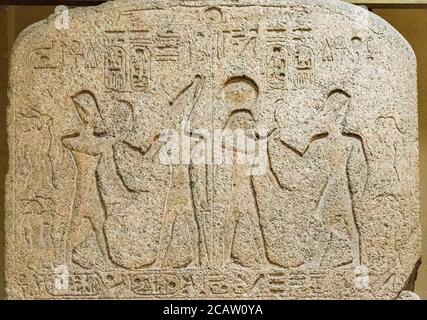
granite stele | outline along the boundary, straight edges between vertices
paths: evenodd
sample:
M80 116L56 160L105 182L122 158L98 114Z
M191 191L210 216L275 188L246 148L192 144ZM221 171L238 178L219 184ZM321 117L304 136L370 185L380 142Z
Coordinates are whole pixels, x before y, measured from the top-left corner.
M89 299L108 298L145 299L194 298L229 299L417 299L411 291L420 259L419 192L416 60L410 45L391 26L365 9L334 0L160 0L144 1L118 0L98 6L62 11L26 29L15 43L11 57L8 120L10 163L6 189L6 264L7 296L11 299Z

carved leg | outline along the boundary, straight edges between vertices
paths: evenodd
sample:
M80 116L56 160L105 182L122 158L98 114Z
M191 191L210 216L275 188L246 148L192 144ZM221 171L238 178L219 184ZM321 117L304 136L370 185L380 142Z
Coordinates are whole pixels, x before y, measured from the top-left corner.
M354 210L352 209L347 211L346 215L347 225L349 229L353 253L353 264L355 268L356 268L361 265L360 248L360 237L359 232L357 226L356 218L354 214Z
M318 242L316 255L314 256L311 262L309 267L315 270L319 270L322 266L322 262L328 250L331 238L331 234L325 227L323 231L323 232L319 235L317 240Z
M97 243L103 257L106 267L114 267L110 259L108 247L103 227L104 226L104 222L103 220L99 218L94 218L96 219L91 219L92 227L95 233Z
M163 223L160 237L159 248L157 253L157 257L155 262L152 266L152 268L159 269L162 267L168 248L172 237L173 227L177 213L169 211L165 213L165 217Z
M192 253L192 257L193 257L192 261L191 266L200 266L200 253L199 242L200 238L199 229L197 222L196 222L194 213L191 211L185 214L185 217L189 228L191 241Z
M266 253L264 240L262 232L261 227L259 216L257 211L256 208L253 208L248 210L248 214L250 219L251 225L251 232L257 248L258 256L260 264L265 266L269 265L268 259Z
M71 265L72 267L73 263L72 258L74 249L81 243L83 242L84 238L82 236L80 231L82 222L82 217L80 217L77 213L74 217L74 211L71 220L67 236L66 245L66 260L70 267Z
M234 209L228 212L230 215L226 216L224 220L223 230L224 234L223 236L224 238L224 262L223 260L224 265L227 265L231 263L232 248L233 246L234 238L238 220L240 213L237 209Z
M42 266L43 261L42 260L42 253L44 248L43 243L42 236L43 222L41 219L41 215L35 213L28 215L29 221L28 230L27 228L28 236L29 240L30 238L31 247L30 251L28 255L27 263L29 268L36 269Z

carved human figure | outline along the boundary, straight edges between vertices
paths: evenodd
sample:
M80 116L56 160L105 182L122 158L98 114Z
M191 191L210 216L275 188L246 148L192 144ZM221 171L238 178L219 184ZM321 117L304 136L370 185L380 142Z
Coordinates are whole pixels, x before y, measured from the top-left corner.
M200 265L200 249L199 245L200 239L200 228L202 228L198 222L198 217L193 207L192 193L190 185L190 180L189 163L185 161L180 144L173 147L179 148L178 163L171 158L171 180L167 197L165 208L157 258L152 268L162 268L171 241L173 236L173 227L178 216L182 215L188 227L190 237L191 255L191 262L188 266L196 266ZM197 103L204 87L204 77L196 75L193 81L177 98L171 106L170 125L170 129L181 132L185 135L189 137L191 136L189 125L190 118ZM177 150L171 150L172 153Z
M395 265L397 269L403 264L400 258L400 254L407 252L408 239L416 235L411 227L404 230L400 228L402 224L406 224L406 218L400 209L399 203L399 199L405 191L405 181L404 166L406 154L403 148L405 144L404 137L404 132L401 125L400 119L391 115L383 114L375 120L375 128L370 136L368 147L369 157L372 166L376 170L371 170L368 178L366 194L369 196L367 208L376 213L377 218L375 223L379 225L387 223L388 227L383 238L381 245L383 249L381 258L373 253L366 258L372 268L382 264ZM376 210L385 206L388 209L382 212ZM388 272L385 277L389 276Z
M74 249L87 239L90 229L84 228L85 221L89 221L92 229L95 234L98 245L104 260L108 267L111 263L109 257L106 239L103 228L106 216L100 195L97 182L97 170L99 162L104 153L111 150L113 145L125 139L124 134L110 135L112 134L101 135L98 128L101 118L97 102L95 97L91 92L83 91L72 97L73 102L83 126L81 130L74 135L63 137L62 142L65 147L70 150L76 166L75 190L73 200L73 206L66 237L66 250L67 260L72 266L72 258Z
M379 116L375 122L376 126L376 130L373 136L373 141L368 145L371 152L371 158L374 163L376 169L369 178L369 189L371 196L379 197L396 196L401 193L401 182L403 179L403 174L401 166L402 160L404 157L404 152L401 150L404 143L402 131L394 117L390 116ZM379 191L378 185L382 185L383 192Z
M27 260L29 267L33 267L37 265L44 267L49 265L54 261L56 252L53 247L59 248L62 240L62 235L57 232L60 228L60 224L58 219L57 200L54 193L58 186L55 175L55 166L57 165L54 154L54 148L55 141L52 130L53 119L44 111L34 107L20 114L20 119L19 124L25 128L23 136L33 139L47 142L37 144L29 142L25 142L20 145L18 152L20 152L24 160L19 167L25 182L25 190L20 197L24 213L22 222L23 238L26 247L29 251ZM41 262L37 263L38 256ZM23 139L24 142L29 139Z
M347 113L351 97L343 91L337 90L330 93L323 107L323 117L326 127L325 131L314 135L305 147L296 150L287 140L283 132L286 128L275 130L268 136L268 151L270 159L269 171L267 175L255 178L255 185L266 189L271 200L261 199L264 206L275 197L287 199L289 209L269 207L272 212L277 210L288 222L284 239L288 254L278 260L282 266L309 268L311 269L343 267L353 264L354 268L361 265L360 237L356 213L361 203L367 180L367 162L361 136L347 132ZM306 199L311 214L301 212L299 208L291 208L295 197Z
M28 249L28 253L27 264L29 268L37 269L37 267L49 267L55 260L55 240L59 240L54 236L56 235L57 227L55 219L57 218L57 213L51 210L52 204L52 199L38 197L31 199L23 200L25 207L21 223L22 229L22 239Z
M40 203L36 200L27 200L22 219L21 228L22 226L22 240L26 245L28 249L27 260L27 264L29 268L37 269L41 264L41 259L43 250L44 252L43 232L42 207Z
M259 144L255 135L255 120L252 113L256 105L259 93L257 84L251 79L245 76L236 76L228 79L224 84L223 91L224 113L221 121L218 125L222 129L220 150L214 149L214 165L211 171L205 167L206 172L199 177L208 177L204 180L212 180L212 187L207 188L202 186L196 187L198 198L205 199L215 208L212 214L210 235L211 243L209 247L210 265L218 268L235 263L246 265L256 262L263 266L267 264L265 245L260 223L254 191L252 187L252 173L257 170L256 163L259 157ZM239 252L238 257L232 257L233 249L243 239L255 247L244 253ZM240 235L239 221L244 225L244 221L249 222L246 226L250 237ZM254 254L250 258L244 254Z
M51 158L51 147L53 142L51 129L52 119L50 116L46 115L35 109L31 109L28 113L20 113L21 117L25 120L27 129L25 133L26 136L30 136L37 141L47 141L47 143L36 144L32 143L23 143L21 151L25 160L19 168L26 177L27 181L26 192L31 195L49 193L55 186L54 176Z
M307 158L320 160L319 170L328 177L326 182L315 212L315 217L323 223L328 235L328 240L323 249L319 251L319 255L314 260L314 266L328 265L332 267L338 267L347 265L351 263L357 268L361 263L360 237L356 213L366 187L367 173L367 161L361 136L346 132L347 113L350 102L350 96L342 90L332 91L328 97L324 108L324 112L327 128L327 134L318 136L310 145L307 151Z
M240 219L245 215L249 217L251 230L249 237L253 239L256 245L257 255L258 262L262 265L268 264L258 212L251 179L252 175L252 165L255 159L257 151L257 145L255 133L255 120L249 110L238 110L231 114L223 134L223 148L227 152L231 159L231 184L229 192L231 196L228 203L223 221L223 236L224 264L228 265L232 263L232 252L237 225Z

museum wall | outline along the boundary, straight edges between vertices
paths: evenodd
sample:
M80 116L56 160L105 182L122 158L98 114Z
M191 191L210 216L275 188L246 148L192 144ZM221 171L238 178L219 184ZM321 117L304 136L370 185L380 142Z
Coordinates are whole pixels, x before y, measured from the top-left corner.
M419 93L420 160L421 180L421 194L422 212L421 216L422 230L424 235L423 242L423 258L425 263L421 265L416 283L415 290L423 299L427 299L427 182L427 134L426 130L427 118L427 38L425 32L427 28L427 9L379 9L374 11L394 26L410 42L414 49L418 59ZM33 7L29 6L0 6L0 105L1 109L0 118L0 201L0 220L3 225L4 218L4 181L7 170L8 155L6 130L7 82L7 62L10 50L14 40L21 31L29 25L48 16L54 12L54 7L48 6ZM4 270L4 232L0 232L0 270ZM4 274L0 272L0 297L4 298Z

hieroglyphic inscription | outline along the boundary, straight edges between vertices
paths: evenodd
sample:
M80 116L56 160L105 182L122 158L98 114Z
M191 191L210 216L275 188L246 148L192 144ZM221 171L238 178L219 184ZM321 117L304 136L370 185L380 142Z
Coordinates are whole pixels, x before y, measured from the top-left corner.
M23 275L20 280L22 290L27 298L45 292L51 297L100 298L108 296L111 291L120 290L125 298L143 297L144 298L173 297L177 298L188 297L223 298L231 295L241 298L245 297L272 298L287 298L306 293L308 298L313 297L329 299L337 297L336 290L346 286L352 281L352 274L344 272L338 272L335 278L326 272L309 272L255 271L231 270L224 272L212 272L208 273L201 270L191 271L139 272L130 273L114 271L116 272L93 274L89 273L55 274L45 274ZM405 279L402 273L396 275L394 283L384 290L386 295L391 295L394 287L398 287ZM371 281L381 281L382 274L371 274ZM31 293L28 289L33 281L37 283L37 289ZM349 291L344 295L349 297L356 292ZM369 297L374 293L367 291Z

